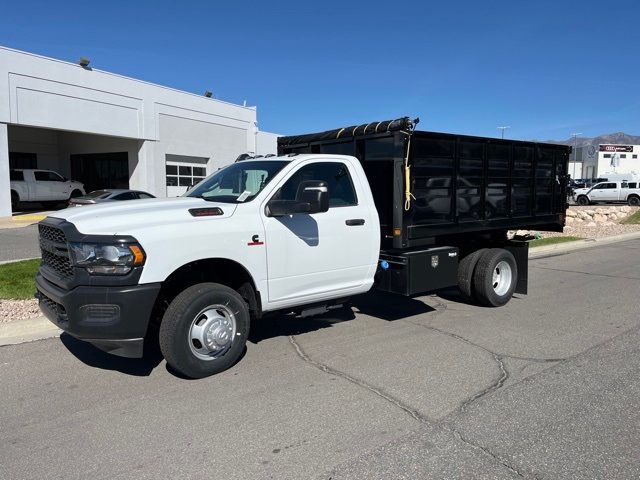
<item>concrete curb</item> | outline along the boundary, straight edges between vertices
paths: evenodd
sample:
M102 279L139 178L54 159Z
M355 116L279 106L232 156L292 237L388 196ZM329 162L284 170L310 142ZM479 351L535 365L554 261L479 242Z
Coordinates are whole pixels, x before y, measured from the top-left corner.
M616 243L634 239L640 239L640 232L631 232L633 233L628 233L596 239L588 239L556 244L545 246L531 248L529 252L529 258L537 258L553 254L567 253L572 251L585 249L593 247Z
M38 340L49 338L57 337L63 332L43 316L30 319L22 320L17 320L7 323L0 323L0 346L13 345Z
M32 257L30 258L16 259L0 261L0 265L2 265L20 262L30 260L40 259L42 257Z
M21 222L37 222L44 219L49 214L26 214L28 215L23 215L12 217L12 221L20 223Z

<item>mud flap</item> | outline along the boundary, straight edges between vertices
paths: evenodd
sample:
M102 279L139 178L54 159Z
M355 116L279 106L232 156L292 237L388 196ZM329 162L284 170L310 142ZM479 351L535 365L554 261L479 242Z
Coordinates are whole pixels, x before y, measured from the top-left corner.
M515 293L527 295L528 291L528 254L529 246L528 242L522 241L511 241L504 246L505 249L512 253L516 262L518 273L518 278L514 294Z

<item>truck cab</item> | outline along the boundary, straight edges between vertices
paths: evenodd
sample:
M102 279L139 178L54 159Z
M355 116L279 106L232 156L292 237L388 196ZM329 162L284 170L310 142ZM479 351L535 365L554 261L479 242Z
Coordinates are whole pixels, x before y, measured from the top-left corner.
M379 255L380 239L378 217L369 185L359 162L353 157L334 155L294 155L236 162L199 183L181 198L141 200L132 205L97 205L91 209L69 209L52 214L39 224L43 263L36 280L41 307L46 316L69 333L113 353L134 357L142 355L143 341L153 321L161 320L159 327L160 346L169 363L188 376L201 377L228 367L241 352L249 332L250 319L271 311L293 309L304 312L305 306L326 305L371 289Z

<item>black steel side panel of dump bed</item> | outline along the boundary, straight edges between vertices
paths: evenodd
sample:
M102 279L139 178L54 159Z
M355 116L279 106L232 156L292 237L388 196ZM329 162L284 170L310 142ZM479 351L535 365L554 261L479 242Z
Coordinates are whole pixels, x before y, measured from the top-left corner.
M532 229L561 231L565 221L566 199L566 178L570 147L556 145L426 132L413 133L410 156L411 174L412 208L403 214L408 244L415 244L415 240L431 236L487 230L508 229Z
M380 217L383 248L401 249L433 244L436 238L514 229L527 229L562 231L565 221L567 168L571 148L567 146L420 131L412 132L409 160L412 198L409 210L405 209L404 161L408 136L406 131L397 130L383 133L353 135L346 138L327 138L326 132L298 137L281 137L279 141L279 154L296 153L324 153L352 155L361 161L371 187Z

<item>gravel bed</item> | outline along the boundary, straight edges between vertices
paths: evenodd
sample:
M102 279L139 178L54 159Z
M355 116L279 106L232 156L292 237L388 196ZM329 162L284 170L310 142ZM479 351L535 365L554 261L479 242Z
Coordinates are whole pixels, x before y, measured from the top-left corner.
M577 223L565 226L564 232L560 233L552 232L537 232L544 238L563 236L573 236L592 239L608 237L627 233L640 232L640 224L635 224L625 225L616 222L611 224L599 224L589 227L584 223L581 224ZM572 205L570 208L575 211L584 210L606 209L613 206L622 206L620 205L599 205L577 206ZM640 207L630 207L631 210L630 215L638 211Z
M37 300L33 299L28 300L0 300L0 323L7 323L18 320L33 318L43 316L39 309Z

